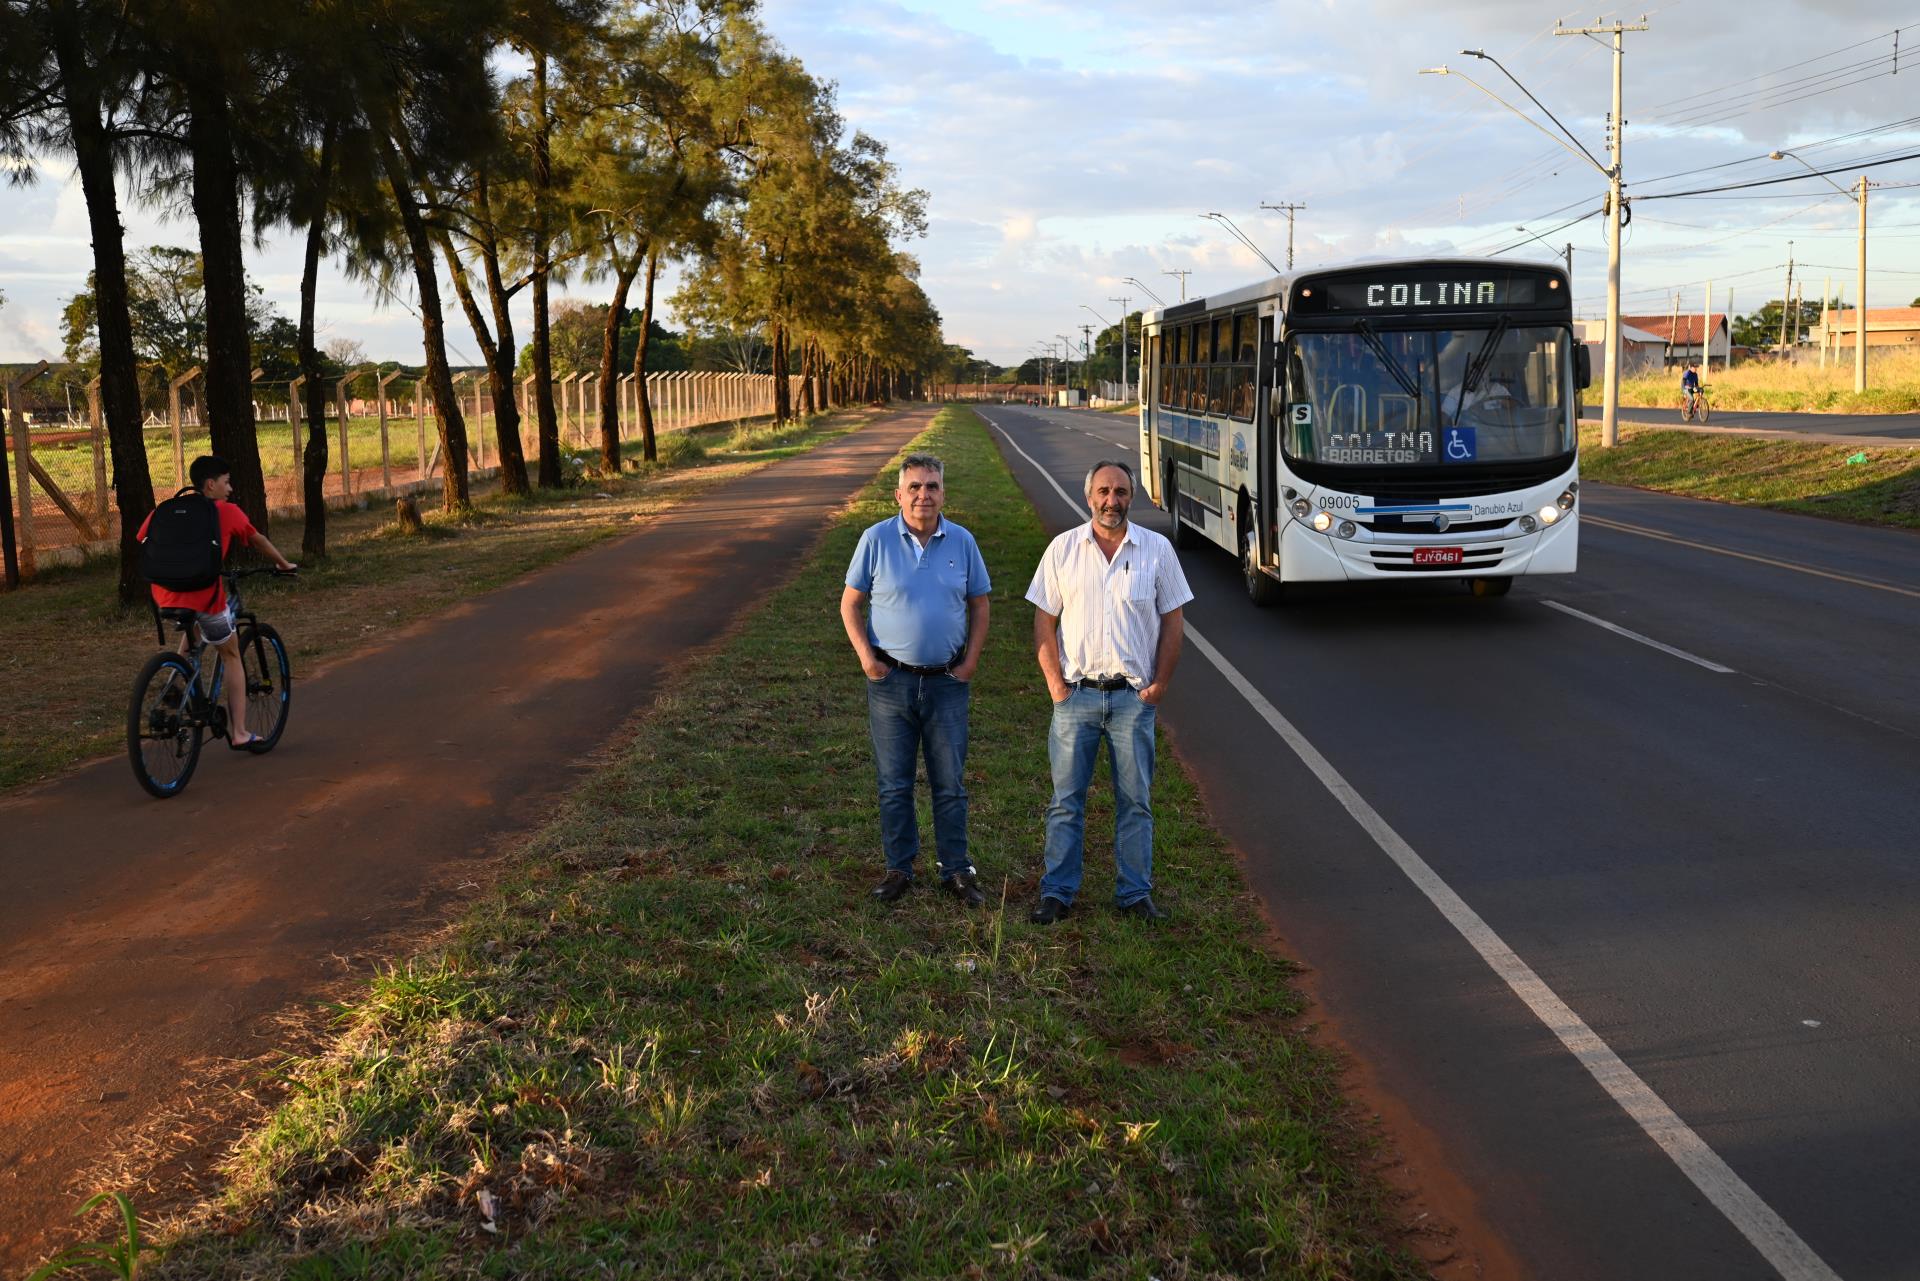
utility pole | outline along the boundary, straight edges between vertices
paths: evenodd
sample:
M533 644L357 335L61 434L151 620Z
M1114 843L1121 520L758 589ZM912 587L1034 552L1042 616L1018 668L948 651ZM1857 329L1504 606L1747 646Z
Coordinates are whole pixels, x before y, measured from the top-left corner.
M1859 209L1859 222L1857 270L1857 287L1858 297L1856 318L1855 389L1856 395L1867 390L1866 359L1866 303L1867 243L1867 213L1868 181L1863 173L1860 178L1857 201Z
M1296 211L1306 208L1304 203L1262 203L1259 207L1265 210L1284 213L1288 221L1288 234L1286 266L1290 272L1294 266L1294 232Z
M1574 247L1572 243L1568 242L1564 248L1564 254L1570 289L1571 288L1573 271L1573 257Z
M1710 347L1712 330L1711 319L1712 283L1709 278L1703 293L1702 332L1700 367L1703 375L1710 371L1711 367Z
M1179 277L1181 289L1181 303L1186 302L1186 280L1192 273L1191 269L1175 269L1171 270L1164 270L1161 274Z
M1829 301L1832 296L1832 280L1830 275L1824 278L1822 292L1820 296L1821 324L1820 357L1820 369L1825 370L1827 366L1828 347L1831 336L1832 321L1829 309Z
M1130 297L1110 297L1109 301L1119 303L1121 319L1121 381L1123 388L1131 385L1128 376L1129 316Z
M1792 296L1794 261L1792 256L1793 250L1793 241L1789 240L1789 256L1785 286L1783 292L1779 346L1782 359L1785 355L1787 337L1788 313Z
M1677 329L1678 317L1678 291L1670 296L1669 333L1666 364L1670 367L1673 362L1672 357L1675 347L1679 345L1679 337Z
M1728 286L1725 313L1727 319L1729 331L1729 348L1724 369L1730 372L1733 360L1732 353L1733 341L1732 336L1734 287Z
M1609 190L1606 205L1608 253L1607 297L1607 366L1603 383L1602 447L1612 447L1618 443L1618 408L1621 350L1620 316L1621 228L1625 213L1623 183L1624 120L1622 90L1623 37L1626 32L1648 30L1644 20L1636 24L1615 23L1603 26L1570 29L1556 26L1555 36L1611 34L1612 59L1612 106L1609 141Z

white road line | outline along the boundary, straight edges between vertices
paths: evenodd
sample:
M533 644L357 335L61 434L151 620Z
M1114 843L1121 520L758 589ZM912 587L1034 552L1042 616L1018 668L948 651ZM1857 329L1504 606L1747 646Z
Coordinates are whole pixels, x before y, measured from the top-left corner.
M1786 1281L1840 1281L1836 1273L1486 924L1323 756L1220 651L1207 641L1189 621L1183 631L1188 643L1205 656L1387 855L1603 1088ZM1005 429L994 423L1005 439L1077 513L1091 517Z
M1714 672L1724 674L1735 674L1735 669L1730 668L1669 645L1557 601L1548 599L1542 601L1547 607Z

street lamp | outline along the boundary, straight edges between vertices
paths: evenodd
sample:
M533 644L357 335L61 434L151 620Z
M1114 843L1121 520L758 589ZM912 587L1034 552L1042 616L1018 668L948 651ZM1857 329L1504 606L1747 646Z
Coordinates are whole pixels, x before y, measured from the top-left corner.
M1281 270L1272 260L1223 213L1215 211L1197 215L1205 219L1213 221L1227 229L1230 233L1264 262L1274 273L1279 274Z
M1136 278L1129 276L1122 279L1124 283L1132 285L1142 290L1145 294L1153 299L1157 305L1163 308L1167 306L1164 300L1157 295L1152 289Z
M1127 386L1127 331L1124 326L1127 313L1120 311L1121 327L1119 334L1119 386ZM1081 310L1091 314L1093 318L1109 328L1114 328L1114 324L1085 303L1081 303Z
M1128 349L1130 342L1130 308L1131 297L1110 297L1109 300L1117 303L1120 309L1122 382L1123 388L1131 387L1127 374L1128 362Z
M1860 177L1857 194L1834 183L1827 174L1816 169L1791 150L1780 149L1770 152L1769 158L1773 160L1792 158L1858 206L1856 340L1854 391L1861 394L1867 390L1866 364L1866 279L1867 257L1867 194L1869 183L1864 174ZM1823 312L1827 303L1823 297ZM1783 309L1788 304L1783 299Z
M1621 345L1620 291L1621 269L1621 215L1623 208L1623 155L1624 123L1621 118L1621 87L1618 57L1614 66L1611 166L1602 165L1532 94L1497 61L1480 50L1465 50L1461 53L1491 62L1562 130L1557 135L1472 78L1445 66L1423 69L1420 74L1452 75L1460 78L1555 141L1558 145L1585 160L1608 180L1607 218L1608 252L1606 343L1607 360L1603 384L1603 413L1600 440L1604 448L1618 444L1618 410Z
M1062 345L1064 371L1063 372L1063 390L1071 391L1072 386L1071 371L1071 337L1064 334L1056 334ZM1083 378L1084 376L1084 362L1083 364Z

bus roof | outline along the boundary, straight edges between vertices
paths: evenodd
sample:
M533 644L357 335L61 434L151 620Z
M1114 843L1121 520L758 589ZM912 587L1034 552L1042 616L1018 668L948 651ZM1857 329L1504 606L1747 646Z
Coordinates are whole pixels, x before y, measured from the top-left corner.
M1498 265L1504 269L1533 268L1557 274L1566 280L1566 273L1558 264L1490 258L1455 256L1411 258L1369 258L1353 259L1278 275L1227 291L1143 312L1142 326L1187 318L1226 308L1287 296L1295 281L1355 270L1386 267L1400 268Z

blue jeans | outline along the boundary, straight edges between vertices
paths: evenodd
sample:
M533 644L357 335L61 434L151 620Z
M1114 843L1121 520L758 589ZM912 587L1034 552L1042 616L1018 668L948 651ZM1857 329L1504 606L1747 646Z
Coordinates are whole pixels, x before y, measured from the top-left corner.
M1114 785L1116 901L1123 908L1150 896L1153 826L1150 794L1153 770L1156 710L1130 688L1108 691L1075 686L1068 699L1053 706L1049 747L1054 796L1046 816L1045 867L1040 894L1071 904L1082 881L1086 796L1103 738L1108 745Z
M969 684L947 675L914 675L895 669L878 681L867 681L870 732L878 781L879 811L883 848L888 868L911 874L920 847L915 807L916 756L924 755L930 786L935 838L941 877L972 871L967 845L967 795L963 779L968 742Z

